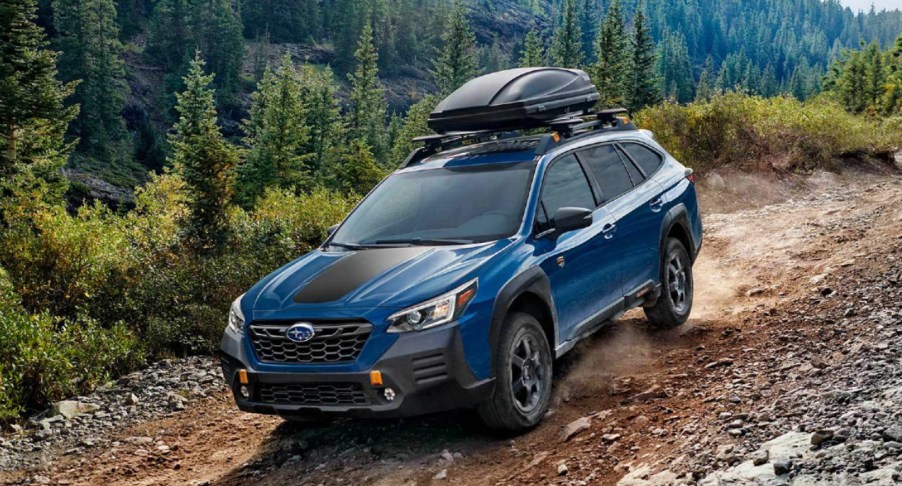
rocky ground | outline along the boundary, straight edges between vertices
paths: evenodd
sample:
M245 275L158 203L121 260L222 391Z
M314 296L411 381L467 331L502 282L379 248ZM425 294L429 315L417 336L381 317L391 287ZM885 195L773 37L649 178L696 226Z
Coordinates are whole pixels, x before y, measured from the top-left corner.
M191 402L199 398L220 394L226 390L218 363L208 358L195 357L176 361L168 360L159 362L140 372L136 372L104 385L91 395L58 402L42 414L32 417L25 426L13 425L10 433L0 438L0 470L31 469L38 471L61 457L90 455L94 450L119 447L123 440L115 436L117 431L129 426L178 414ZM166 451L169 447L148 437L128 437L125 442L142 445L154 451ZM34 479L40 483L42 478L38 474Z
M873 170L782 179L724 173L702 186L707 241L695 268L696 304L690 323L674 331L655 332L646 328L641 312L634 312L600 332L556 364L556 386L552 410L538 429L519 437L498 437L485 431L473 413L467 411L399 421L342 421L333 424L300 426L238 412L219 381L216 361L206 358L164 363L105 387L97 393L35 418L24 429L4 432L0 444L0 483L17 484L420 484L619 484L623 485L840 484L901 484L902 476L902 177L893 172Z

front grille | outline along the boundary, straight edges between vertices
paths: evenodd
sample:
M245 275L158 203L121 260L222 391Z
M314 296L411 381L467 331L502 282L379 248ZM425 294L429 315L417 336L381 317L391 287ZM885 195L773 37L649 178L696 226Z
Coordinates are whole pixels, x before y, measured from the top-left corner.
M259 391L260 401L264 403L291 405L365 405L370 402L364 391L362 386L358 383L320 384L264 384L260 384Z
M341 363L355 360L358 356L373 329L371 324L364 322L320 323L311 323L315 330L315 336L309 341L300 343L289 340L286 336L286 330L297 322L286 322L274 323L260 322L249 325L249 332L255 353L261 361L275 363Z

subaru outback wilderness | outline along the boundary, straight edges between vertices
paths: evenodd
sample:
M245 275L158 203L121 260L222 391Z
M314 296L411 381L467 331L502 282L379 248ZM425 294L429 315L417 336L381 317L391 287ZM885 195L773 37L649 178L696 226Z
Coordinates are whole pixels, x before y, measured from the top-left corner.
M702 243L702 227L691 172L668 154L647 131L637 130L621 110L591 111L600 96L583 71L532 67L498 72L472 80L439 104L428 123L439 134L418 139L422 144L399 169L380 183L329 235L322 246L266 276L232 304L221 346L223 371L241 411L281 415L290 420L328 416L399 417L474 406L488 426L513 432L534 427L546 412L551 394L553 362L584 338L631 308L642 307L653 327L670 328L687 321L693 301L692 265Z

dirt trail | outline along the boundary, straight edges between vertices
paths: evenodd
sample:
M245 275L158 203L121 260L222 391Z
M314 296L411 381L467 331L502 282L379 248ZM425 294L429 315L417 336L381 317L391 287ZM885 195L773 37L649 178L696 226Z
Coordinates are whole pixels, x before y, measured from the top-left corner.
M726 176L726 189L702 190L706 230L705 246L695 267L696 301L691 322L679 329L660 333L647 329L640 311L634 311L581 345L556 365L557 384L550 414L536 430L516 438L500 438L487 433L471 411L398 421L343 421L327 426L296 426L279 419L240 413L226 394L196 402L183 413L121 431L114 447L84 455L61 455L40 475L60 484L218 484L439 484L447 482L459 484L614 484L629 470L628 464L651 463L681 447L668 432L712 412L709 389L699 389L703 375L714 372L711 363L753 360L755 351L773 345L762 329L764 318L789 310L790 303L811 293L819 279L852 266L866 265L872 252L895 251L902 243L902 178L896 174L854 171L842 176L827 174L781 181L736 176L735 187ZM593 426L565 443L559 435L563 425L591 415ZM0 481L18 482L33 477L34 472L19 471L0 476ZM151 437L166 450L134 442L133 437ZM760 199L756 185L768 188ZM560 464L565 464L569 473L559 475ZM737 333L744 335L741 342L729 339ZM728 206L731 212L717 212L720 206Z

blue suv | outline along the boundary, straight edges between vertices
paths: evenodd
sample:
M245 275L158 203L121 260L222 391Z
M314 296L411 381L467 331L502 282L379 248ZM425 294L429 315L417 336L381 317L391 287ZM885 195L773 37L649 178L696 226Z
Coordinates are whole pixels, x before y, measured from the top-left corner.
M233 303L221 345L223 371L241 410L301 419L338 415L365 417L400 417L475 406L488 426L519 432L535 425L546 412L551 395L553 362L584 338L630 309L642 306L653 327L672 328L688 320L693 298L692 266L702 243L702 226L691 172L667 153L648 132L638 130L616 110L542 121L549 134L518 136L493 130L446 133L421 139L426 144L380 184L331 233L322 246L268 275Z

